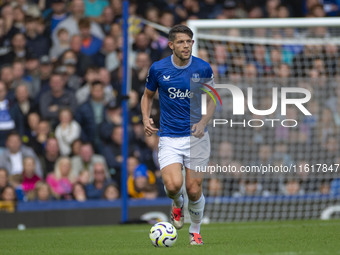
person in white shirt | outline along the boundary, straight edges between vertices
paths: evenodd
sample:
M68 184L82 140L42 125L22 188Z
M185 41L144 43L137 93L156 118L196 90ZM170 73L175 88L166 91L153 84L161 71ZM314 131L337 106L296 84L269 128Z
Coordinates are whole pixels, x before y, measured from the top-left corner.
M71 153L71 146L74 140L78 139L80 136L81 132L81 128L79 124L73 118L73 116L71 110L67 108L65 108L60 111L59 115L59 119L60 123L57 125L55 133L56 138L57 138L60 150L60 154L63 156L69 156Z

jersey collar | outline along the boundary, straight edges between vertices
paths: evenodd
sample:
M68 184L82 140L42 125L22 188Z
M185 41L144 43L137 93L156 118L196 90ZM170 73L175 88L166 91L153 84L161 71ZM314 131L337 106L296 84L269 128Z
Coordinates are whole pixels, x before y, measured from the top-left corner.
M171 61L174 67L178 69L184 69L190 66L192 61L192 56L191 56L189 61L187 65L183 66L179 66L174 63L173 59L173 55L171 55Z

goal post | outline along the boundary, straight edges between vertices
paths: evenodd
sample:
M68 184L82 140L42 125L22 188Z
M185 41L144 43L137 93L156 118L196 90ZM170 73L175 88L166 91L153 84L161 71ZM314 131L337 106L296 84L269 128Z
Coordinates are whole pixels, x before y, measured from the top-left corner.
M197 56L199 47L198 42L200 38L200 29L229 29L233 28L240 29L265 28L275 28L292 27L290 28L298 27L302 28L315 27L340 27L340 18L290 18L288 19L236 19L230 20L216 19L194 20L188 20L188 25L193 32L194 33L193 38L195 42L193 46L192 53L195 56ZM337 42L340 43L340 41Z
M209 165L205 170L206 178L203 184L203 189L207 198L206 216L212 221L305 219L320 218L323 211L340 204L340 38L340 18L293 18L289 19L194 20L189 20L188 25L194 33L193 54L209 62L215 74L216 90L222 101L217 107L215 115L208 127L211 143L211 159ZM331 217L339 217L339 213L335 212Z

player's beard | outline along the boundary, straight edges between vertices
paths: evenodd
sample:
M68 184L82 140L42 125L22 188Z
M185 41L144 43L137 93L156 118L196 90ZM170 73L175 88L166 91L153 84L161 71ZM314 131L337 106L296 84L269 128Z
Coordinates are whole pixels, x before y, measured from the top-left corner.
M185 57L181 54L182 53L175 50L173 51L177 58L179 59L183 62L184 62L190 59L191 55L191 50L189 50L189 53L187 57Z

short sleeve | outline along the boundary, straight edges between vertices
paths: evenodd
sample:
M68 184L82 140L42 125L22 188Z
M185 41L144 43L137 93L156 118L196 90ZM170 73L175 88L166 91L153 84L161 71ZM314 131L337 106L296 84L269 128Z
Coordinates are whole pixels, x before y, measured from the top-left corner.
M146 88L152 91L156 91L158 87L157 77L155 67L156 66L152 65L149 70L146 80Z
M210 65L207 65L207 67L205 71L205 75L206 81L207 84L213 87L215 87L214 76L212 69Z

